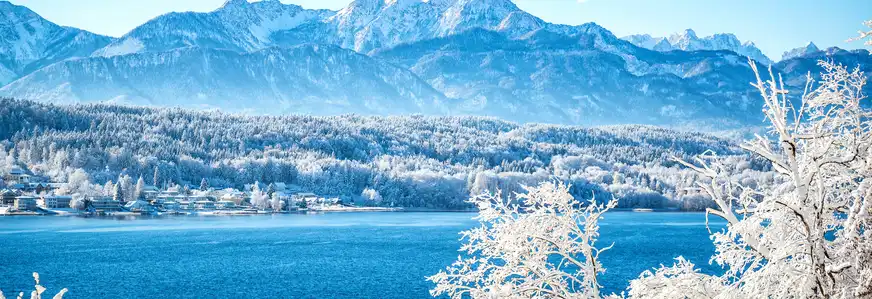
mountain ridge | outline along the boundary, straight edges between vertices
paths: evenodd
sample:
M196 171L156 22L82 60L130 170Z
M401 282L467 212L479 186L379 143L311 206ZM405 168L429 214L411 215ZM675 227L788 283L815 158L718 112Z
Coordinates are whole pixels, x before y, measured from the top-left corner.
M178 106L203 109L218 108L264 114L293 111L320 114L326 113L378 112L421 113L425 108L436 111L445 110L440 106L446 99L406 70L372 59L367 56L334 46L309 44L288 48L268 48L249 53L198 47L181 48L165 52L148 52L104 57L100 56L72 59L57 63L0 88L0 93L21 98L42 98L54 103L75 102L106 102L153 106ZM395 107L390 107L396 100L404 100Z
M747 82L753 78L746 57L757 55L737 52L754 44L741 42L732 33L700 38L692 30L659 39L646 35L639 38L620 38L594 22L574 26L548 23L524 11L508 0L356 0L340 11L311 10L273 0L254 2L231 0L211 12L168 13L155 18L94 51L52 61L0 87L0 95L59 103L103 102L225 110L261 114L307 113L320 115L350 113L372 114L485 115L518 121L590 125L634 123L664 125L688 125L718 128L743 126L758 121L747 117L758 109L760 102ZM772 65L775 71L788 73L787 81L795 85L799 71L817 73L818 53L853 63L869 60L856 52L819 51Z
M0 86L40 68L55 62L73 57L86 55L110 42L113 38L96 34L76 28L58 25L45 19L25 6L16 5L6 1L0 1L0 28Z
M719 33L699 38L693 29L687 29L682 32L673 34L668 37L654 37L648 34L639 34L626 36L621 38L641 47L658 51L670 51L674 50L691 51L696 51L705 50L709 51L718 50L728 50L751 58L766 65L775 63L750 41L742 42L733 34L729 33Z

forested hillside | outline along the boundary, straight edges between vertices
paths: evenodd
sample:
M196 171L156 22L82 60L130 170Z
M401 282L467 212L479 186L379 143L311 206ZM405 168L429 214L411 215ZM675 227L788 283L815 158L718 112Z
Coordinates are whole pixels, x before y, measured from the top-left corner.
M299 116L248 116L163 108L139 108L110 105L56 105L2 98L0 107L0 172L8 171L15 163L63 183L75 169L85 169L93 183L102 183L123 174L157 183L197 184L205 177L213 187L238 187L255 182L285 182L322 195L356 199L365 188L373 188L384 200L378 205L441 208L464 208L469 194L500 188L506 191L517 191L521 185L557 178L573 184L572 193L578 198L620 198L620 207L675 207L697 210L706 204L706 198L686 189L697 179L695 174L676 165L670 158L674 156L688 159L709 149L740 162L731 172L748 185L771 183L772 175L758 163L741 154L731 141L700 133L688 133L647 126L584 127L536 124L522 125L486 117L427 117L423 116L379 117L350 115L327 117Z

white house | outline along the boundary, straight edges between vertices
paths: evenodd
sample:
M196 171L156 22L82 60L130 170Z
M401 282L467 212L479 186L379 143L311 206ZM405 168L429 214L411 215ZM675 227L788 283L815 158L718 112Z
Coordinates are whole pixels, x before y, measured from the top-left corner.
M94 210L104 212L111 212L120 211L122 207L120 201L114 200L110 197L102 196L96 196L92 197L89 197L91 205Z
M17 210L22 211L29 211L36 210L37 206L36 199L38 198L30 196L16 196L13 207Z
M42 207L49 209L62 209L71 208L70 203L72 200L72 196L50 195L43 195L37 200L37 204Z
M293 202L301 202L305 201L307 204L311 204L318 203L320 199L320 197L313 193L305 192L301 192L293 195L292 198Z
M219 198L220 201L231 201L238 205L245 201L247 197L245 193L239 191L234 189L226 189L222 191L224 193Z
M25 170L18 167L13 167L9 172L3 179L9 184L16 183L29 183L30 179L30 176Z

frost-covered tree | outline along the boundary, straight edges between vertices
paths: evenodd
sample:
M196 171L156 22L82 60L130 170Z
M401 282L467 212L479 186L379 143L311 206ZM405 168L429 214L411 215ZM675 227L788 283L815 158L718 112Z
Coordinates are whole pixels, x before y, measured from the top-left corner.
M284 201L279 197L278 193L273 193L270 199L269 203L271 208L276 211L281 211L284 207Z
M770 79L763 82L753 61L751 65L757 76L756 87L765 101L764 114L769 124L769 134L747 142L742 147L769 162L782 183L771 189L756 188L743 185L724 174L730 166L712 154L697 158L695 163L680 161L706 179L698 183L700 189L715 201L717 207L708 210L707 214L727 220L726 230L712 232L716 253L712 260L727 269L722 277L713 277L696 273L688 262L681 260L674 266L647 272L631 284L630 296L659 298L682 296L691 292L701 298L872 298L872 150L872 125L870 112L860 106L867 77L858 69L850 70L843 66L821 61L821 65L825 70L816 88L811 88L811 79L799 107L793 107L782 84L769 70Z
M43 294L47 289L40 285L40 279L38 273L34 272L33 276L35 283L34 290L31 292L30 297L32 299L41 299ZM65 288L61 290L51 298L55 299L62 299L64 295L69 291ZM20 292L17 297L18 299L24 298L24 292ZM0 291L0 299L6 299L2 291Z
M519 183L534 185L553 176L573 185L572 194L581 200L595 194L600 198L617 198L624 206L657 205L665 204L672 207L695 207L700 205L684 205L682 195L675 192L688 186L690 170L676 166L669 156L688 158L712 148L727 156L745 155L729 140L702 133L683 132L647 126L624 126L593 128L538 124L519 124L487 117L333 116L247 116L163 108L128 107L102 104L61 105L0 98L0 146L5 147L8 165L25 166L17 157L26 157L28 170L64 183L75 169L84 169L94 183L117 182L122 174L151 180L155 186L166 188L169 183L191 185L206 179L211 187L240 189L247 183L258 181L265 184L285 182L324 196L346 198L360 194L367 187L374 189L392 206L469 209L466 199L487 189L502 188L507 194L518 190ZM751 161L749 171L736 171L735 175L751 181L763 181L768 170ZM655 192L665 194L667 202L647 196ZM122 189L132 198L135 190ZM38 125L40 134L31 133Z
M362 191L361 195L364 199L368 205L376 205L376 206L380 205L382 201L382 197L378 191L374 189L370 188L366 188Z
M85 196L78 194L76 194L72 196L70 203L70 207L73 209L79 210L83 210L87 208L86 200Z
M113 200L122 202L123 203L125 201L124 196L123 187L122 189L120 182L119 184L115 184L114 189L112 195Z
M257 182L253 185L250 198L252 206L261 209L265 209L269 208L269 197L265 193L260 190L259 183Z
M130 176L126 174L120 175L116 184L116 187L120 187L121 193L124 196L120 200L123 202L127 202L136 200L134 189L134 184Z
M854 40L858 40L863 41L865 40L865 45L872 45L872 20L868 20L862 24L870 28L868 29L859 31L859 36L848 41Z
M160 179L160 174L158 166L155 166L153 172L152 180L153 182L153 186L158 187L160 186L160 182L161 178Z
M593 200L586 202L577 201L569 192L570 186L561 183L545 182L535 187L524 187L525 193L516 194L515 198L503 198L499 191L495 194L487 193L474 197L469 201L479 208L479 214L476 218L481 226L461 233L465 241L460 250L466 254L444 270L427 279L437 284L430 292L434 296L445 296L455 298L600 298L600 285L596 277L605 270L598 260L600 254L611 247L597 248L595 244L599 236L598 221L605 212L617 204L614 200L602 205Z
M207 178L202 178L200 184L199 190L202 191L207 191L209 187L208 183L206 179Z
M57 193L64 195L69 195L80 194L84 196L87 195L98 195L102 192L99 191L100 188L99 185L95 187L91 185L90 179L88 175L84 170L80 169L76 169L69 177L68 182L59 189Z
M108 180L102 187L103 195L108 196L112 196L114 195L115 185L112 180Z
M144 198L144 191L145 185L144 180L142 176L140 176L137 181L135 187L134 194L134 198L138 200Z

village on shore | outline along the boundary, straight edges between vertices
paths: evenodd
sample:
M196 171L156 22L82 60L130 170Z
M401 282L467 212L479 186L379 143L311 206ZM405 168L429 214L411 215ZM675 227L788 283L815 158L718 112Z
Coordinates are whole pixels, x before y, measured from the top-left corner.
M302 190L298 186L281 183L273 183L266 185L260 183L246 184L242 190L231 188L217 189L208 187L205 178L198 187L185 185L170 184L161 188L151 185L137 184L135 196L122 196L119 191L111 195L103 195L60 194L67 183L50 182L48 178L31 173L25 169L16 168L1 178L6 187L0 189L0 216L9 215L45 215L88 216L99 215L112 216L135 215L242 215L305 212L380 211L397 211L401 208L358 206L353 201L324 197Z

